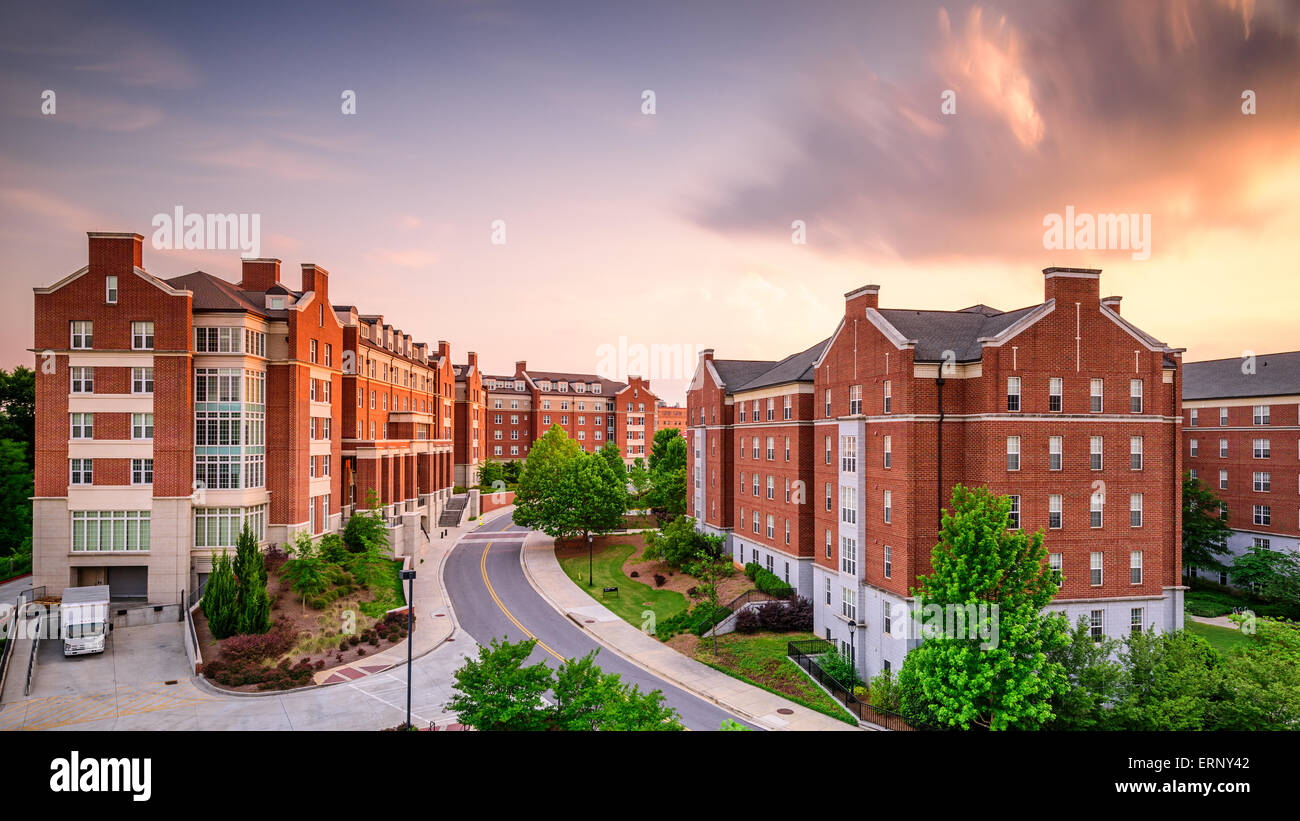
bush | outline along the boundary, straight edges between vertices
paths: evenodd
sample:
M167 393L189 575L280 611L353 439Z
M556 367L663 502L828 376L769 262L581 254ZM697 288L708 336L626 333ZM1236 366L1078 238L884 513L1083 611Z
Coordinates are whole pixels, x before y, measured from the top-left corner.
M750 562L745 564L744 569L744 573L751 581L755 580L757 574L762 568L757 562Z
M220 655L223 660L234 663L243 662L260 662L266 659L277 657L287 652L293 645L296 637L292 628L288 622L281 620L275 623L268 632L260 634L243 634L230 636L220 643Z
M793 594L793 588L771 572L756 565L757 569L752 578L758 590L778 598L787 598Z
M638 578L639 576L639 572L637 571L630 571L629 576L631 578Z
M813 630L813 604L808 598L796 597L786 601L771 601L758 606L756 616L762 629L776 632L809 631Z
M654 582L656 587L662 587L666 583L667 579L663 574L656 573L653 577Z
M735 626L736 632L747 634L756 633L760 628L760 620L756 611L750 608L740 610L736 615Z

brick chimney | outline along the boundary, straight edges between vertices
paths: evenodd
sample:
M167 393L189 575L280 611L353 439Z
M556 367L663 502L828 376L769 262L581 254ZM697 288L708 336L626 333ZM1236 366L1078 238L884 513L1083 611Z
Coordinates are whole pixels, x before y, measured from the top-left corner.
M478 362L477 356L476 352L471 351L467 353L467 360L469 365L477 368Z
M520 360L515 363L516 369L514 374L518 377L522 376L526 372L527 368L527 364L525 360Z
M246 291L257 292L264 292L280 282L280 272L281 260L272 258L242 259L242 277L241 288Z
M302 282L301 291L306 292L311 291L324 301L329 302L328 289L328 272L314 263L302 263Z
M450 352L449 343L445 340L439 340L437 344L437 355L442 358L448 357Z
M1117 314L1120 314L1120 305L1122 297L1120 296L1109 296L1101 299L1101 304L1106 306L1112 310Z
M142 268L142 235L133 233L88 232L88 263L93 276L121 275L130 271L136 267Z
M878 308L878 294L880 286L876 285L866 285L845 294L845 316L865 316L866 308Z
M1045 301L1055 299L1060 303L1068 304L1077 302L1086 307L1100 305L1100 269L1050 267L1043 270L1045 287Z
M700 361L713 361L715 352L713 348L708 348L700 351Z

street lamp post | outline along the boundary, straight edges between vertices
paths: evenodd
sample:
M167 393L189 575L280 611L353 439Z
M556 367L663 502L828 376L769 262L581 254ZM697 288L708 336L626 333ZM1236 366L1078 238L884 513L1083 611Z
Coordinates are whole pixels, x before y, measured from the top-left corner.
M849 697L854 699L854 679L857 675L856 660L855 633L857 625L856 620L850 619L848 626L850 634L849 656L852 672L848 683L849 691Z
M400 571L400 578L407 581L408 589L407 599L408 621L408 631L407 635L408 651L407 680L407 696L406 725L408 729L412 726L411 721L412 658L413 649L413 610L414 606L413 593L413 583L417 573L414 569Z
M593 586L594 582L592 577L593 567L593 537L591 533L587 533L587 538L589 549L589 572L588 576L589 582L589 587Z

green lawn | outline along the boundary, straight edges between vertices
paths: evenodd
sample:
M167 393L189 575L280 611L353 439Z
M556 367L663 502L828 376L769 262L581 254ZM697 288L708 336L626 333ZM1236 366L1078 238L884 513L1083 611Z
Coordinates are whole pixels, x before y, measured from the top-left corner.
M386 611L402 606L404 602L404 590L403 583L400 577L403 561L399 559L387 560L383 563L380 578L374 587L374 600L360 604L362 612L373 618L382 618Z
M713 654L713 640L709 638L702 639L696 652L696 659L720 671L809 708L856 726L856 722L839 703L822 689L805 673L785 656L788 642L817 638L812 633L759 633L747 635L731 633L717 637L718 653Z
M1222 654L1230 652L1233 648L1249 642L1251 638L1243 634L1239 630L1195 621L1188 618L1185 622L1185 629L1189 632L1203 638L1213 647Z
M565 572L576 584L617 615L640 629L645 621L644 611L653 610L656 621L662 621L686 610L688 602L685 596L674 591L658 589L626 576L622 569L623 563L636 551L634 545L616 544L595 549L593 560L594 585L588 586L588 556L584 554L561 559L560 563ZM605 596L602 591L604 587L619 587L618 593Z

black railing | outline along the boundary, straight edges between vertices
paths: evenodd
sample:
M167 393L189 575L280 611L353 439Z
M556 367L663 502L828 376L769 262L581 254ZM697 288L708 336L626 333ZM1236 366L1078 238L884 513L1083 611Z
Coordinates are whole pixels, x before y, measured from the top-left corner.
M911 725L900 715L891 711L877 709L856 696L852 688L842 684L823 669L817 660L822 655L840 652L833 643L823 638L788 642L787 655L816 681L824 687L851 713L861 720L895 731L912 731L932 728Z
M2 694L7 674L8 666L13 654L13 648L18 637L18 627L20 623L21 613L24 608L23 600L20 596L15 603L15 609L11 615L10 621L6 629L3 647L0 647L0 694Z

